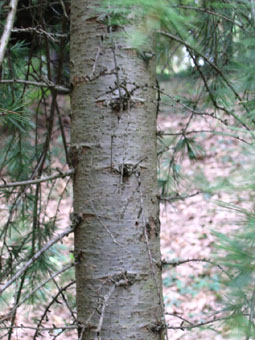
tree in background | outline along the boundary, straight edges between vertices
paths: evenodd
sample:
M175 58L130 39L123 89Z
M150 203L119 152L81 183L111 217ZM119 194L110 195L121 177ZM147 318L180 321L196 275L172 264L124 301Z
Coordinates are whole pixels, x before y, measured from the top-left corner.
M160 200L169 202L203 192L209 195L219 188L251 191L255 183L249 164L245 167L245 177L250 182L238 185L234 176L223 183L214 185L201 178L198 185L182 185L182 193L176 183L182 183L181 160L186 157L194 161L204 154L201 133L213 133L243 142L250 161L254 144L254 69L253 64L255 11L253 1L177 1L132 0L104 2L72 1L71 81L69 85L68 55L69 51L69 2L62 0L54 2L18 1L14 28L11 24L15 11L15 1L1 4L2 36L0 50L4 52L1 73L0 117L1 121L1 203L2 207L1 246L1 307L9 309L1 316L2 334L12 340L14 327L20 327L17 311L26 303L42 306L29 334L35 339L48 332L54 339L64 333L74 336L78 327L80 339L131 337L160 339L171 325L164 324L160 272L161 264L159 250L159 229L157 199L155 184L155 114L160 111L160 101L183 115L185 124L181 131L158 131L158 141ZM228 277L224 290L230 297L222 318L230 320L230 327L236 327L248 339L254 337L253 321L255 298L253 283L254 279L253 212L228 205L244 215L247 227L232 237L218 234L223 256L215 260ZM184 74L186 78L185 90L176 94L167 93L153 81L153 66L156 59L158 79ZM71 216L71 224L67 229L60 228L58 213L63 198L67 196L71 175L74 183L74 212ZM193 127L198 116L219 122L217 130L196 131ZM69 115L63 103L72 91L72 139L69 143ZM76 263L77 295L77 315L72 290L74 283L71 261ZM70 261L67 250L71 243L64 238L75 230L75 249ZM60 301L69 315L63 320L55 322L54 315L64 313L57 306ZM177 329L189 329L198 326L185 321ZM53 214L50 208L56 197L60 198ZM185 260L167 263L172 266L181 265ZM5 32L11 32L8 46Z

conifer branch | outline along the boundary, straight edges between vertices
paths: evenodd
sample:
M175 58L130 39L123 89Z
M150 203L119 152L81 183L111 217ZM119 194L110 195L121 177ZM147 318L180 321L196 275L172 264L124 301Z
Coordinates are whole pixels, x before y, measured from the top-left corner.
M208 14L215 16L216 16L229 22L233 24L234 25L238 26L239 28L244 29L243 25L240 24L236 21L226 16L213 11L208 9L209 8L198 7L183 5L178 5L173 7L177 7L181 9L184 9L197 11Z
M77 226L71 226L67 228L66 228L63 232L59 234L54 238L51 240L34 255L21 269L17 271L15 275L5 284L4 284L2 288L0 288L0 294L1 294L14 282L32 265L35 261L39 259L42 254L44 253L51 247L56 243L72 232L73 232L76 227Z
M219 68L219 67L209 60L208 56L207 58L202 52L201 53L198 49L191 45L186 41L170 33L160 30L158 30L157 33L158 33L169 38L178 42L187 48L191 50L192 50L214 69L222 78L238 99L242 102L242 99L238 93L234 88L232 85Z
M34 294L49 282L55 278L57 276L73 267L74 265L72 262L71 264L66 266L55 273L53 274L48 278L36 287L23 298L19 303L15 305L12 309L5 317L0 319L1 323L2 322L8 319L21 305L25 302Z

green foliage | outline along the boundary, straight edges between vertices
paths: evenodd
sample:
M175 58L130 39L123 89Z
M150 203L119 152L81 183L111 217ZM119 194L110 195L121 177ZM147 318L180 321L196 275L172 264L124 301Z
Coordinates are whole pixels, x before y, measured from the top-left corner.
M254 225L255 219L248 212L244 214L248 218L247 223L247 230L243 230L240 232L236 232L235 235L229 236L219 233L215 233L218 239L219 248L218 253L220 252L223 256L217 258L217 262L226 268L228 276L224 281L225 289L225 296L224 298L225 310L231 313L231 318L226 321L227 326L231 329L233 333L238 333L242 336L254 336L253 332L254 326L253 318L255 298L254 287L254 275L255 271L254 258ZM252 230L249 227L252 218L253 223Z
M60 168L64 165L58 159L63 158L65 133L63 126L62 133L60 128L61 116L57 121L57 104L52 104L52 91L47 85L47 81L55 81L56 72L51 58L54 53L62 54L55 62L61 64L58 69L63 71L58 80L58 84L64 86L61 81L68 78L68 70L65 63L69 48L69 44L64 42L67 36L66 32L61 31L68 25L57 22L54 16L59 14L57 10L51 19L57 24L47 25L46 10L52 10L54 5L48 6L47 1L42 3L35 0L31 2L29 8L21 6L18 13L29 21L31 14L31 24L36 17L37 26L41 28L45 24L45 31L49 31L44 40L38 30L23 35L27 41L20 40L19 32L10 40L1 69L0 124L0 168L2 185L12 182L33 180L42 176L48 176L56 172L56 166ZM17 186L6 188L1 188L0 195L1 208L0 245L0 274L1 282L5 283L27 264L29 260L49 242L55 235L59 218L59 210L61 202L67 192L67 188L62 180L57 179L40 184ZM49 300L58 290L58 282L63 281L61 269L71 260L64 254L68 252L64 245L58 244L51 247L45 252L16 279L9 289L5 290L0 299L1 315L8 315L6 309L12 310L6 325L11 327L7 332L7 339L12 339L12 328L16 322L16 316L18 304L34 305L39 313L43 313L43 308L49 304ZM54 160L52 160L52 134L53 126L58 143L54 143ZM72 282L74 275L73 270L65 273L65 278ZM0 329L1 336L6 337L6 330ZM74 301L68 296L68 300L74 305ZM0 16L5 18L5 13L1 11ZM38 20L46 20L43 25ZM49 279L59 272L54 279ZM62 39L57 39L59 33ZM65 290L59 299L63 298ZM55 208L53 201L57 203Z

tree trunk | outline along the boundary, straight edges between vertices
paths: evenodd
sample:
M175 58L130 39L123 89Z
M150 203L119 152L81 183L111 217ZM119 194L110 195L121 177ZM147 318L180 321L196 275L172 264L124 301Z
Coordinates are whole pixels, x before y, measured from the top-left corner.
M72 132L70 154L75 171L74 182L74 216L78 217L81 221L75 232L75 246L77 297L77 311L80 339L126 340L130 339L145 340L158 340L164 338L162 293L161 288L160 250L159 239L160 228L156 178L157 157L156 150L156 125L155 78L152 62L145 61L139 57L136 51L128 46L124 38L120 36L120 27L111 26L111 18L96 10L103 1L73 0L71 14L71 79L73 88L72 95Z

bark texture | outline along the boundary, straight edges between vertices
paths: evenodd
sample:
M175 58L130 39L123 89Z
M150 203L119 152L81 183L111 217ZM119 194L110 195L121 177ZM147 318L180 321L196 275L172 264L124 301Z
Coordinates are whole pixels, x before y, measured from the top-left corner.
M75 169L74 184L74 214L82 220L75 232L75 247L77 294L77 312L80 325L80 339L126 340L130 339L145 340L158 340L163 338L161 279L159 237L160 230L156 177L156 126L155 79L150 62L142 60L134 49L130 48L124 38L120 36L120 28L111 26L111 18L95 10L103 1L73 0L71 14L71 79L73 88L72 95L72 132L70 154Z

